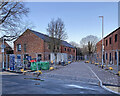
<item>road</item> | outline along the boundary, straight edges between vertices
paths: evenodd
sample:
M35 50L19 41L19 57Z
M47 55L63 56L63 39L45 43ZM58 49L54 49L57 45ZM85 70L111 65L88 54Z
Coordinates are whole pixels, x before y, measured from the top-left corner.
M36 80L30 79L36 77L26 75L18 74L3 74L2 79L2 93L5 94L114 94L108 91L107 91L99 86L98 85L97 83L98 81L92 72L88 69L86 65L81 65L77 63L74 63L67 66L64 66L64 68L62 68L48 72L49 73L43 73L43 75L38 78L40 78L45 81ZM94 84L93 82L94 80Z

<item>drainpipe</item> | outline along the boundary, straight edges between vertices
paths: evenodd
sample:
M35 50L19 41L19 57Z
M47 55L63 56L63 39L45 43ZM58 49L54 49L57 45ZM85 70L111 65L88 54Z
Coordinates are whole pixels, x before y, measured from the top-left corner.
M4 69L4 35L3 37L3 47L2 45L3 49L2 47L3 57L3 64L2 68Z

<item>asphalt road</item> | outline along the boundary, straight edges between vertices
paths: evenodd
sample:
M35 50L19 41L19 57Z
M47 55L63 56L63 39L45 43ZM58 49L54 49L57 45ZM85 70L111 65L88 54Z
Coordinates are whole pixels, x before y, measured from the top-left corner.
M23 75L7 75L7 74L2 76L2 94L114 94L112 93L107 91L98 86L99 85L92 84L85 82L86 83L82 82L75 81L69 80L64 80L63 78L63 80L55 78L42 78L42 77L40 78L44 80L44 81L29 79L31 78L35 78L35 77ZM25 79L26 78L28 79Z

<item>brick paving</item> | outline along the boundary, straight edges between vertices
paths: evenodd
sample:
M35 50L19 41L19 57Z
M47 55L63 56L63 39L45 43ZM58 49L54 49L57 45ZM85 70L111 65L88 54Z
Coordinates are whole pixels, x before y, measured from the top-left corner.
M94 84L98 84L99 81L98 80L88 67L84 64L79 62L74 62L72 63L67 65L55 70L47 72L43 72L43 74L41 76L45 78L45 77L48 78L57 78L63 80L72 80L85 82Z
M100 67L93 65L95 64L86 63L85 64L91 68L102 81L102 82L106 84L119 85L120 87L120 76L114 74L109 70L105 70L105 68L103 69Z
M85 63L82 61L80 62L74 62L66 66L63 66L58 69L52 71L44 72L43 71L42 77L51 78L56 78L66 80L70 79L69 80L81 81L90 83L94 84L98 84L98 80L92 72L88 67L88 65L102 81L103 83L107 84L120 85L120 77L116 75L111 73L111 72L108 71L110 70L105 70L99 67L94 65L95 64Z

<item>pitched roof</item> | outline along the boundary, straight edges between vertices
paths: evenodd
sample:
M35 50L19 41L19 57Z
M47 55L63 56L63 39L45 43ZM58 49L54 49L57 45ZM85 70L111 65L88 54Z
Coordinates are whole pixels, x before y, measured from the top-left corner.
M104 40L106 38L118 30L120 30L120 27L119 27L116 29L105 37L104 36Z
M33 30L29 29L29 30L40 38L47 42L51 41L50 40L50 37L47 35L43 34L39 32L37 32ZM70 44L66 41L61 40L63 41L60 43L64 46L72 48L76 48Z

